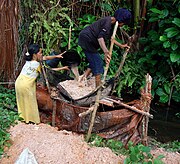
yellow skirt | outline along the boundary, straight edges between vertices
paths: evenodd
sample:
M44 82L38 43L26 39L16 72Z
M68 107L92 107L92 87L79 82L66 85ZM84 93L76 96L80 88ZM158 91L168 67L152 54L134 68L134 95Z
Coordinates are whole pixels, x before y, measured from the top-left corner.
M36 79L27 77L23 75L19 75L19 76L16 80L15 84L16 98L18 110L18 113L20 114L20 118L21 116L27 124L30 121L34 123L40 123L40 120L38 108L36 94Z

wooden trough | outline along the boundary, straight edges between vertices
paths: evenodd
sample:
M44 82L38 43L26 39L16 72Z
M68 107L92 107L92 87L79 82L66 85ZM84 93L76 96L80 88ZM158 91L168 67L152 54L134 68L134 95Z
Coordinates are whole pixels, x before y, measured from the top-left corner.
M106 139L113 139L121 141L126 146L129 140L135 144L139 143L143 143L147 145L147 139L148 119L153 117L149 112L151 100L151 79L148 74L146 77L146 84L145 88L141 92L141 97L139 100L135 100L131 102L126 103L122 102L119 98L106 95L106 94L100 98L99 105L95 118L95 121L93 126L92 133L95 133ZM86 134L89 128L90 124L91 116L93 109L93 102L88 106L82 106L78 102L66 99L62 94L62 90L58 90L58 86L51 88L51 94L49 94L48 89L44 87L41 83L38 83L37 88L37 97L40 114L41 122L46 123L52 123L52 125L58 127L59 130L63 130L63 129L79 133L83 133ZM81 102L85 102L87 97L85 99L81 99ZM93 94L91 98L94 96Z

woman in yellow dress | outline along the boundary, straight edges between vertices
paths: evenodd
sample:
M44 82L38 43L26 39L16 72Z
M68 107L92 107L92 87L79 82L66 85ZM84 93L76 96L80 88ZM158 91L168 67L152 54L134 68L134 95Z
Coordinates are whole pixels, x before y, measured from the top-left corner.
M40 120L38 108L36 96L36 80L38 76L41 71L41 69L39 61L42 60L50 60L56 58L63 58L61 54L53 56L42 56L42 49L37 44L33 44L28 47L28 51L26 52L25 57L26 62L22 69L22 70L15 83L16 99L17 102L18 112L22 118L23 118L26 123L32 122L36 124L40 123ZM67 66L61 68L61 70L65 69L69 70Z

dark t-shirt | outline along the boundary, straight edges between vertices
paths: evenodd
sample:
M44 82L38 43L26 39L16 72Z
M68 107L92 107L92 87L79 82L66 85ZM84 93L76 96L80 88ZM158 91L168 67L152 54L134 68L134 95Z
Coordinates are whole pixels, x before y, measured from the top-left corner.
M100 19L92 24L88 26L80 32L78 40L78 44L84 49L90 52L97 52L97 51L100 46L98 42L99 37L100 38L104 38L105 42L108 39L110 39L112 31L111 28L111 16L107 16L109 17L105 17L101 19Z

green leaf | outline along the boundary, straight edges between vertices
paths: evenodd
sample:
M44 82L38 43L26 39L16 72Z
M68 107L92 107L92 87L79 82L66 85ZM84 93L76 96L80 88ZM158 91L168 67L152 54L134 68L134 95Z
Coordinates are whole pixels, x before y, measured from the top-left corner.
M133 154L130 154L130 158L132 162L137 162L138 160L137 155L135 153L131 153Z
M154 164L165 164L160 160L158 159L154 159Z
M62 42L61 45L61 47L66 47L68 43L66 42Z
M163 155L160 155L156 158L158 159L162 159L166 156Z
M176 28L174 27L170 27L172 28L168 28L164 31L167 32L167 37L170 38L171 38L177 35L177 33L178 35L180 31Z
M151 8L150 11L152 11L154 13L158 14L162 14L163 12L155 8Z
M180 27L180 19L178 18L173 18L175 19L171 22L173 23L179 27Z
M172 62L176 62L180 60L180 53L171 52L173 53L170 54L170 59Z
M153 81L153 88L156 88L158 85L158 81L159 80L155 79Z
M124 164L130 164L131 161L130 158L127 157L124 161Z
M151 149L149 148L151 147L144 146L142 149L143 152L149 153Z
M180 102L180 92L176 91L174 93L173 91L172 98L173 100L177 102Z
M131 77L133 78L129 78L128 83L128 87L132 87L132 86L134 82L137 78L138 77Z
M167 41L163 43L163 47L165 48L169 48L171 46L170 41Z
M138 39L138 41L140 44L144 44L148 42L148 39L144 37L142 37Z
M165 41L167 40L167 36L163 35L164 36L160 36L160 41L166 42Z
M166 8L165 10L162 11L163 17L161 18L164 18L168 16L169 12Z
M159 18L157 17L151 17L149 20L149 22L155 22L159 20Z
M153 164L152 161L148 161L147 164Z
M167 94L170 94L170 86L166 83L165 85L164 83L164 88Z
M178 44L175 42L174 41L171 45L171 48L173 51L177 49L178 48Z
M169 96L166 94L162 95L160 98L160 102L165 103L167 103L168 102Z
M79 46L78 45L76 49L78 53L79 55L82 51L82 48Z
M165 95L165 94L162 88L158 88L156 91L157 95L161 96L160 97L164 95Z

